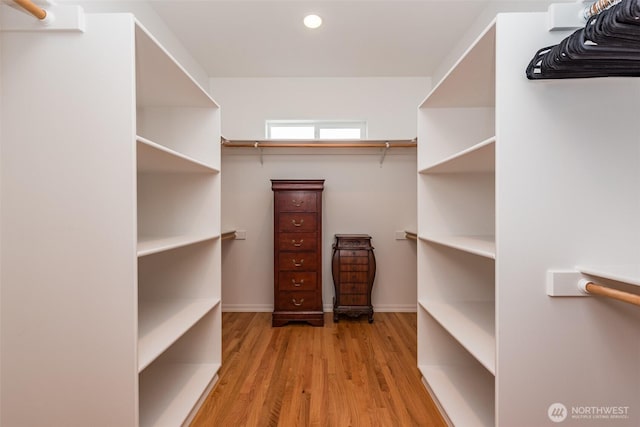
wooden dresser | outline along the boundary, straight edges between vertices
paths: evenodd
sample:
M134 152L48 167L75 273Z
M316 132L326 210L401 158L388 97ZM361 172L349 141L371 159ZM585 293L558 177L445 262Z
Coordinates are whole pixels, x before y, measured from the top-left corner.
M274 308L272 319L272 326L281 326L291 321L303 321L315 326L324 326L322 295L322 193L324 186L324 180L271 180L274 194Z
M340 314L356 317L367 313L369 323L373 322L374 311L371 301L371 293L376 271L376 263L370 236L362 234L336 234L333 247L332 270L335 292L333 321L338 322Z

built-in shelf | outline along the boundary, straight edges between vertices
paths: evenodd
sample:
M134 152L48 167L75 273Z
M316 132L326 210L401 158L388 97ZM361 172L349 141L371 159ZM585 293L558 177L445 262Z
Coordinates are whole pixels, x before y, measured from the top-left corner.
M438 365L420 365L419 369L433 395L437 396L439 403L454 426L494 426L494 378L483 369L472 366Z
M158 238L152 237L140 237L138 241L137 256L140 257L153 254L178 248L214 239L221 237L217 234L212 234L210 235L203 235L199 236L185 235Z
M585 266L584 265L576 266L576 269L582 273L628 284L638 286L640 286L640 264L627 264L625 265L607 265Z
M139 107L150 106L156 107L161 106L217 107L216 103L209 95L193 78L172 56L145 28L138 24L135 29L137 83L136 88L136 102Z
M137 136L137 158L138 172L159 172L182 173L219 173L218 169L212 166L199 161L156 143L140 136Z
M138 370L142 371L212 309L220 303L220 299L208 298L200 299L169 299L149 301L139 301L138 348Z
M207 389L216 382L218 371L220 367L220 363L204 363L200 364L192 363L163 363L151 367L140 376L140 427L155 426L179 426L184 424L194 407L194 402L198 401Z
M425 174L448 173L484 173L495 172L495 137L491 137L467 149L448 157L421 170L419 172Z
M493 22L465 52L427 96L420 106L422 108L427 107L431 108L450 107L462 108L469 107L486 107L495 105L495 25Z
M431 301L420 300L419 304L472 355L493 375L495 375L495 358L496 350L495 327L495 305L493 301L475 301L453 302Z
M424 241L449 247L473 254L492 259L496 258L496 253L495 236L440 236L436 237L432 236L420 236L419 239Z

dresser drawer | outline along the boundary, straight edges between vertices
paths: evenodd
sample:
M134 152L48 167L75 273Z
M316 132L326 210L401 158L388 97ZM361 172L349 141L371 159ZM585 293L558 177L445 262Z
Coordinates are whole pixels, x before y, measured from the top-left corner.
M279 222L278 227L280 232L312 232L316 231L317 219L317 215L314 213L281 213L279 217Z
M286 251L312 251L316 249L317 245L317 240L316 233L278 233L278 240L279 250Z
M342 264L368 264L369 262L368 257L366 256L357 256L343 255L342 253L346 251L341 251L340 258L341 265ZM366 255L367 251L362 251L360 252L365 252ZM347 251L350 252L354 252L354 251ZM356 251L355 252L359 252L360 251Z
M275 305L277 310L296 311L301 311L318 310L319 308L318 299L318 292L312 291L280 291Z
M347 282L354 283L361 283L359 282L367 283L367 276L368 276L367 272L346 272L342 271L340 274L340 279L341 283Z
M370 265L366 264L341 264L340 267L340 271L343 272L348 272L353 271L357 272L368 271Z
M317 254L312 252L280 252L278 257L279 263L279 271L317 271Z
M369 255L369 251L365 250L346 250L342 249L344 250L340 250L340 256L343 257L366 257Z
M278 290L303 291L307 291L316 290L317 284L317 272L285 272L281 271L279 274Z
M352 306L357 305L368 305L367 295L350 294L341 294L340 297L340 305Z
M341 294L359 294L366 295L368 292L368 283L365 282L361 283L343 283L345 282L339 284Z
M317 199L316 193L300 191L288 191L279 193L276 196L276 208L281 212L317 212Z

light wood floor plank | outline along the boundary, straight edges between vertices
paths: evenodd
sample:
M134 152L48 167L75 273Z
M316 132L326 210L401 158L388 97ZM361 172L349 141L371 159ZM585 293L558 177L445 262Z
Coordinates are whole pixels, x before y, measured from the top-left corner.
M333 427L400 427L409 426L442 427L446 425L421 382L416 360L416 313L377 313L373 324L368 323L366 317L359 319L342 319L335 325L330 313L325 314L325 327L314 327L304 324L291 324L278 328L271 328L271 313L223 313L223 361L219 381L193 421L192 427L228 426Z

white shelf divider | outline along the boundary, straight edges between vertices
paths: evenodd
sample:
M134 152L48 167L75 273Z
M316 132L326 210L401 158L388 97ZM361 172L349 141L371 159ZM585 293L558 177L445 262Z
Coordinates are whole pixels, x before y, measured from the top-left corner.
M138 370L141 372L204 316L220 303L220 299L208 298L200 299L179 299L148 301L139 301L138 364Z
M640 264L626 264L624 265L600 265L588 266L582 265L576 266L576 269L582 273L628 284L636 286L640 286Z
M212 166L194 159L142 137L137 135L137 150L138 172L161 172L184 173L219 173L218 169Z
M487 373L473 366L431 365L420 365L419 369L423 376L432 395L435 395L448 417L455 426L476 426L491 427L495 425L494 417L494 380Z
M140 409L140 427L157 426L182 426L193 410L195 402L214 385L217 380L217 373L220 368L220 364L210 363L194 364L180 363L164 363L152 367L153 371L145 372L141 378Z
M220 237L219 233L209 235L197 236L185 235L166 237L141 237L138 241L137 256L140 257L153 254L178 248L206 241L215 239Z
M418 236L421 240L445 246L466 252L472 254L492 259L496 259L496 253L495 236Z
M495 333L495 305L493 301L482 302L478 301L446 302L421 300L419 304L448 332L483 366L493 375L495 375L496 342Z
M423 174L450 173L472 173L495 172L495 136L483 141L467 149L453 155L418 171Z

